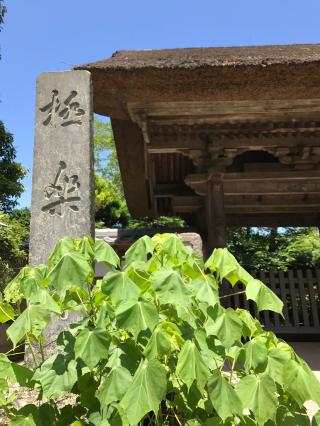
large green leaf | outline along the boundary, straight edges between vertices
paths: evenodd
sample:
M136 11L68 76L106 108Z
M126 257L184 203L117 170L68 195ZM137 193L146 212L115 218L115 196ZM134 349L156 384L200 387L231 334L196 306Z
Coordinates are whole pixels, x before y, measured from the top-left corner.
M236 392L231 384L222 375L220 369L216 369L218 370L213 371L208 381L207 388L208 386L208 394L214 408L223 421L230 416L237 414L242 414L242 405L240 400Z
M253 277L240 265L232 254L225 248L219 248L214 250L212 254L205 263L205 267L216 273L221 282L225 278L234 286L239 280L246 285Z
M102 262L106 264L108 266L112 266L116 267L120 266L120 260L118 256L111 246L106 242L102 240L96 240L94 249L95 251L95 258L97 262Z
M149 412L152 411L157 414L161 400L165 399L167 384L166 371L162 364L157 359L142 361L134 376L132 383L129 386L124 396L120 402L121 406L125 412L129 420L131 425L137 425L142 418Z
M220 307L212 310L208 309L209 316L207 321L205 325L205 329L208 335L212 335L217 337L227 348L231 347L233 343L241 338L242 330L242 323L238 316L232 308L225 309Z
M160 358L164 355L169 353L171 349L171 337L164 328L157 327L153 332L146 346L144 351L144 355L149 359L154 358Z
M265 367L267 363L268 348L267 347L267 340L264 336L259 336L254 338L245 344L244 348L245 352L245 361L244 365L246 370L248 371L251 369L256 369L259 367Z
M282 315L283 306L283 302L276 296L276 294L263 283L257 279L253 279L249 281L249 282L246 288L246 295L247 299L251 299L257 303L258 309L260 311L265 310L269 310L273 311Z
M7 334L10 339L13 343L15 347L19 341L28 333L32 334L37 338L40 336L43 330L50 320L50 311L43 307L39 305L31 305L30 303L22 313L11 325L7 330Z
M300 407L308 400L312 400L320 406L320 383L312 371L303 360L299 359L299 364L297 361L293 360L288 361L284 366L283 375L283 379L284 385L287 390L292 396L299 405Z
M77 365L75 360L68 360L67 357L62 354L56 354L45 361L35 372L33 379L40 382L44 399L45 398L57 398L66 392L70 392L77 379Z
M125 256L126 265L128 265L135 261L141 261L145 262L148 260L148 256L153 253L154 248L154 244L152 240L149 236L145 235L137 240L126 252L124 258Z
M101 383L97 392L97 397L101 403L101 407L104 408L108 405L113 402L120 401L124 395L128 387L131 383L133 379L129 371L125 368L121 366L116 366L118 367L113 368L109 374L105 377L103 379Z
M176 369L176 373L179 378L186 384L189 390L194 380L201 391L204 387L210 374L209 370L202 357L194 342L189 340L185 342L178 356L178 360Z
M103 329L95 328L91 330L88 328L84 328L86 329L81 330L77 337L76 337L74 349L76 358L82 359L87 366L92 370L96 366L100 360L108 358L108 350L110 345L111 339L110 335Z
M48 278L53 286L56 288L58 294L63 298L67 290L76 287L82 288L87 281L89 276L93 277L94 273L90 265L87 261L84 256L76 252L71 252L64 255L55 266L49 273Z
M287 362L291 359L289 352L277 348L273 348L268 352L267 361L266 373L268 373L273 380L283 386L284 382L284 367Z
M101 288L104 293L108 295L116 307L120 302L128 301L137 301L140 294L140 290L136 284L130 279L126 271L111 271L104 277L101 284Z
M115 313L116 317L117 326L123 329L131 332L137 338L138 334L143 330L149 329L152 332L159 321L158 313L156 308L152 303L143 300L138 302L134 301L129 301L122 304L117 308Z
M6 379L9 383L14 384L18 383L20 386L27 387L33 387L34 382L32 382L33 371L22 365L14 363L8 359L6 355L0 353L0 379Z
M203 277L199 278L197 278L192 281L190 286L191 286L192 291L196 298L199 302L203 302L210 306L214 307L218 302L219 304L219 297L217 289L214 287L209 277L206 279Z
M11 320L11 321L14 320L15 314L13 307L10 304L6 303L0 303L0 323L4 323Z
M151 287L154 291L162 304L170 304L182 306L189 306L191 303L191 293L179 274L173 270L161 270L152 274L151 279Z
M262 426L269 420L274 421L276 416L277 408L276 386L271 377L266 374L258 375L259 376L251 375L243 377L236 386L237 393L242 403L243 408L251 410L254 415L258 425Z
M48 264L49 268L50 268L60 261L59 260L66 254L75 251L75 245L74 240L70 237L66 237L58 241L51 253L48 260Z
M158 248L161 255L165 255L167 259L170 259L172 263L178 265L185 261L191 254L190 250L187 249L181 240L178 235L171 233L165 233L160 236L157 240L158 244Z

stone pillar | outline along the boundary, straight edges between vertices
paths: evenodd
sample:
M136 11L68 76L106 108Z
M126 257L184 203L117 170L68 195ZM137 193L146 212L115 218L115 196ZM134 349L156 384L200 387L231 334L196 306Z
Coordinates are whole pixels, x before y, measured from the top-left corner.
M93 120L91 76L88 71L68 71L55 73L44 73L39 76L37 84L35 134L32 195L30 246L30 264L46 263L49 255L57 241L65 236L80 237L94 233L93 158L92 124Z
M90 235L94 236L94 198L93 175L93 134L92 129L93 119L91 74L86 71L68 71L70 72L46 73L40 75L37 82L35 134L32 194L30 245L29 263L33 265L47 262L49 254L57 242L65 236L78 237ZM65 318L53 316L51 321L44 331L46 341L44 345L44 353L46 358L56 352L57 348L54 342L58 334L73 322L79 319L79 314L71 314ZM34 365L27 347L25 359L27 365Z

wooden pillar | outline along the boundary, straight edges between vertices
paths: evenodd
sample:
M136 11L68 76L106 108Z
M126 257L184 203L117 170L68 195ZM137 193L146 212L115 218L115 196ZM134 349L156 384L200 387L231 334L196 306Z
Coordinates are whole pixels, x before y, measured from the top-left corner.
M210 254L214 248L222 247L226 247L226 228L225 219L224 202L223 181L223 177L220 173L219 175L211 175L208 180L207 187L206 210L207 215L208 245L208 250Z

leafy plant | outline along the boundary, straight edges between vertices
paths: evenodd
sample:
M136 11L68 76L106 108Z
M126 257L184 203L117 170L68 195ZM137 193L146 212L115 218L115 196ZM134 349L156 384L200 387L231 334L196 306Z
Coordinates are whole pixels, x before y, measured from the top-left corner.
M304 404L307 399L320 404L320 384L304 361L298 357L290 346L262 327L247 311L222 307L219 286L224 278L234 285L238 280L245 284L245 296L257 304L258 310L268 309L282 315L282 303L269 288L246 272L226 249L216 249L205 264L199 256L190 252L175 234L164 234L151 237L145 236L136 241L125 254L125 266L120 267L120 259L107 243L86 237L82 239L63 238L51 253L47 266L25 267L5 289L0 307L2 322L16 318L6 332L16 348L25 340L33 354L34 368L26 368L10 361L7 354L0 355L0 403L13 425L205 425L299 425L310 424ZM60 352L45 360L46 343L42 334L50 319L69 311L82 313L82 318L59 335L56 342ZM13 408L15 394L10 391L10 383L39 389L40 404L26 406L19 410ZM110 269L102 280L94 281L94 261L103 261ZM76 395L76 401L61 408L56 402L69 393ZM28 301L27 307L21 314L20 307L24 300ZM314 424L319 424L319 415L313 419Z

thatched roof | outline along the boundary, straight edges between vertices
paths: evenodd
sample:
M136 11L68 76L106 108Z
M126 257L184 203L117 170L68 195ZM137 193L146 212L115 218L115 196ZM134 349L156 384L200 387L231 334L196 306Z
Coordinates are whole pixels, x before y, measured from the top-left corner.
M169 49L156 50L118 51L111 56L113 57L80 66L89 70L96 69L123 69L130 70L149 67L161 69L168 68L184 68L188 69L208 66L212 67L225 66L257 65L266 66L274 64L297 64L318 61L320 60L320 45L316 44L307 44L303 45L287 45L257 46L225 47L195 48Z

